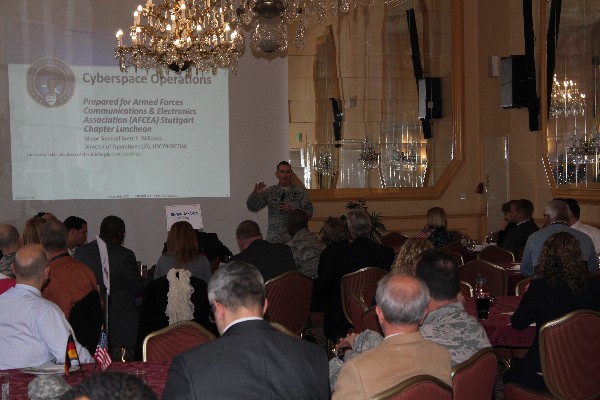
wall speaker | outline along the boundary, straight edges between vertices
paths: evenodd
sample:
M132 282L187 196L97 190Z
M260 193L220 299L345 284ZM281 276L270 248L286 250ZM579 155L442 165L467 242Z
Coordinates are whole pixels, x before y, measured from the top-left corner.
M441 78L427 77L425 78L419 79L418 89L419 95L419 119L434 119L442 117L441 92Z
M527 95L526 60L526 55L511 55L510 57L501 57L501 108L519 108L528 106Z

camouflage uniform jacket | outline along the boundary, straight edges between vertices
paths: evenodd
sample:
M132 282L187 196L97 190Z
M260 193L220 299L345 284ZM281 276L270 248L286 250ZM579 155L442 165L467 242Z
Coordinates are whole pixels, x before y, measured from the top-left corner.
M252 192L248 197L246 204L248 209L253 212L257 212L266 206L268 207L268 228L266 240L275 243L287 243L291 238L287 230L288 213L279 210L282 194L284 194L284 201L290 203L293 209L300 209L304 210L309 218L312 218L313 206L304 187L291 184L284 188L278 184L270 186L260 193L256 193Z
M11 278L14 278L14 275L11 270L11 265L14 261L15 253L11 253L9 254L3 254L2 258L0 260L0 273L1 273Z
M296 266L299 271L311 278L317 278L318 265L321 253L325 246L321 243L316 235L305 228L297 232L293 238L287 243L292 251Z
M422 336L433 341L447 349L450 353L452 367L468 359L482 348L491 347L489 340L485 331L481 324L472 316L467 313L461 303L452 303L437 309L428 313L420 329Z

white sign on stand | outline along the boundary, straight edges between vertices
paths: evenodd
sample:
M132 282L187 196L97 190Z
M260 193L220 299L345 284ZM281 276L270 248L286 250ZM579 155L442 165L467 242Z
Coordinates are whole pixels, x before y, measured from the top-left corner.
M186 221L190 223L194 229L203 229L203 224L200 205L198 204L193 204L191 205L177 205L165 206L166 214L167 230L170 230L170 228L175 222L182 221Z

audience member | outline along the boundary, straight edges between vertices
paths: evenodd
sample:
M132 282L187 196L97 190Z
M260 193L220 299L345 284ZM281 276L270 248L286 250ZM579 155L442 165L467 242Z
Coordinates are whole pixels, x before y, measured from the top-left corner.
M532 217L534 209L533 204L528 199L522 199L511 202L511 209L512 219L516 226L506 232L504 239L499 247L512 252L516 257L520 249L524 247L530 235L535 232L539 231L539 227L532 221Z
M48 258L46 252L42 246L38 244L24 245L17 251L13 265L13 272L16 277L17 285L0 296L0 370L31 367L37 367L49 364L64 364L68 338L72 331L71 327L56 304L42 298L40 291L48 278ZM76 342L79 359L82 363L92 363L93 359L87 350Z
M570 233L578 239L581 248L582 260L586 261L590 271L595 273L598 269L598 260L592 240L588 235L572 228L568 226L569 216L569 210L568 206L565 202L558 200L553 200L545 205L544 211L545 227L539 231L532 234L527 241L521 263L521 274L526 277L534 275L534 269L538 264L539 256L544 243L553 233L566 232Z
M291 337L276 330L262 319L267 307L264 282L259 271L249 264L233 261L219 268L212 277L208 287L209 299L221 337L178 356L172 361L163 399L198 399L202 398L245 399L285 399L292 400L329 399L326 353L316 345Z
M14 260L15 253L21 246L21 238L17 229L11 225L0 225L0 251L2 252L2 256L0 260L0 272L8 277L15 278L11 270L11 266Z
M49 271L47 284L42 290L42 294L44 298L53 302L58 305L63 312L67 320L69 319L71 310L73 306L90 292L97 289L96 279L93 272L84 264L71 257L67 249L67 243L68 231L66 225L55 219L47 222L42 229L41 234L41 243L44 247L48 255L49 260L48 265Z
M392 273L387 275L379 282L376 294L377 305L376 312L386 339L377 347L350 360L343 365L336 383L332 398L347 400L369 398L392 387L401 382L416 375L431 375L451 385L450 366L450 355L446 349L424 338L419 332L419 325L424 319L429 298L428 290L424 283L410 275Z
M218 256L221 262L225 262L229 260L232 255L232 253L228 247L223 244L216 233L206 232L200 229L195 230L198 247L200 253L206 256L210 263Z
M350 233L346 221L338 217L328 217L325 221L323 226L320 231L321 236L321 240L325 247L321 253L320 256L318 268L318 276L321 276L323 270L329 257L329 252L336 247L342 245L346 245L350 243Z
M292 238L287 244L291 249L297 269L304 274L313 279L317 278L318 265L320 255L325 246L321 243L316 235L308 230L308 216L302 209L295 209L290 212L288 220L288 231Z
M563 201L568 204L569 210L569 222L570 227L586 234L591 238L595 248L595 252L600 252L600 230L593 226L581 223L580 219L580 207L578 203L575 199L571 198L564 199L558 199Z
M329 252L323 271L318 280L318 294L325 299L324 333L330 341L336 342L338 338L344 337L351 326L344 316L342 308L340 287L342 276L351 273L365 267L377 267L389 271L395 255L392 248L373 242L370 238L372 224L369 214L363 210L355 209L349 211L347 217L348 226L353 242L348 245L337 246Z
M277 166L275 174L278 180L278 184L267 187L263 181L256 183L253 191L249 196L246 203L249 211L257 212L266 206L268 209L268 227L266 240L270 242L281 243L287 243L291 238L287 230L287 226L288 214L294 209L300 209L304 210L309 218L313 215L313 206L304 187L296 185L292 182L292 171L290 163L286 161L281 161Z
M461 302L457 302L457 297L460 279L459 266L453 258L445 253L435 250L427 250L419 255L414 274L423 281L429 289L430 299L427 308L427 315L420 328L420 332L424 337L433 341L446 348L450 353L452 366L467 360L477 352L483 348L491 347L488 337L484 329L474 316L468 315Z
M87 222L83 219L79 217L75 216L69 216L64 222L68 230L68 234L67 245L69 253L72 256L74 253L76 248L86 243L87 241L88 227Z
M190 223L186 221L178 221L173 224L170 229L167 236L167 250L165 254L161 255L156 264L156 268L154 274L154 279L166 276L169 270L173 268L189 270L193 276L207 283L210 279L211 273L210 265L208 259L199 252L195 231Z
M236 237L241 252L231 258L231 260L241 261L249 263L255 266L261 273L265 282L283 273L295 270L295 264L292 252L287 244L281 243L272 243L264 240L260 228L256 222L249 220L245 220L239 224L236 230Z
M404 244L400 250L391 268L391 271L398 272L404 272L410 274L414 274L418 255L426 250L433 249L433 245L428 240L420 238L409 238Z
M112 371L108 371L99 374L95 374L73 387L67 392L60 397L60 400L112 400L116 399L137 400L157 400L157 397L152 390L140 379L134 375L123 372Z
M500 223L500 229L496 235L496 242L497 246L501 246L503 243L507 233L513 228L516 227L516 223L514 221L513 209L512 204L516 202L516 200L510 200L502 205L503 218ZM489 238L489 241L492 243L494 238Z
M40 233L42 228L47 221L43 218L39 217L35 217L26 221L22 234L22 245L31 244L40 244Z
M600 281L593 279L592 275L581 262L582 256L580 242L571 232L559 232L551 235L544 243L539 256L539 265L536 271L538 278L532 280L517 309L511 318L511 323L514 329L523 330L535 322L536 330L536 336L526 356L509 369L505 375L505 382L514 382L538 390L547 391L541 371L541 365L538 339L539 329L547 322L558 318L572 311L580 309L592 309L600 312Z
M130 250L122 246L125 236L125 222L117 216L108 216L103 219L100 228L100 234L99 238L76 249L74 257L88 266L94 273L97 281L101 287L101 295L109 294L108 309L108 333L113 361L133 359L134 349L137 336L138 314L136 298L143 295L144 287L143 278L139 275L135 254Z
M429 249L417 256L415 275L425 283L430 293L426 317L419 329L422 336L446 348L450 353L452 366L467 360L481 349L491 346L485 330L477 320L466 312L461 302L457 301L457 294L459 290L459 267L454 259L442 251ZM350 347L344 354L343 360L347 361L359 354L378 346L383 339L379 333L368 330L357 335L353 334L349 335L339 344L338 348ZM333 386L343 362L340 358L336 357L330 361L330 384Z
M429 240L433 245L435 249L455 242L455 238L453 234L447 230L447 217L444 209L440 207L433 207L427 211L427 223L423 230L418 237Z

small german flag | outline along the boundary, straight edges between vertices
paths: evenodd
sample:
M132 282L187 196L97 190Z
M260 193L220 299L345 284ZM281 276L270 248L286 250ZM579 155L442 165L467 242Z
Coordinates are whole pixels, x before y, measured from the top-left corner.
M74 339L72 334L69 334L66 350L64 367L66 375L69 376L71 366L73 361L77 361L79 364L79 359Z

